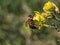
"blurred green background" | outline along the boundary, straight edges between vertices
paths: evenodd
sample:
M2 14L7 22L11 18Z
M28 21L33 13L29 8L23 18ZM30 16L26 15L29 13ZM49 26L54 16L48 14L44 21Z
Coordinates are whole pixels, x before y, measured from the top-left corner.
M31 28L30 30L29 27L24 26L24 24L28 15L31 14L33 14L31 13L35 10L42 12L44 10L42 10L44 3L48 1L49 0L0 0L0 45L60 45L60 36L59 38L60 34L59 33L57 34L58 31L56 30L60 30L60 22L59 22L54 19L48 20L48 22L47 23L51 25L53 23L59 28L57 29L51 28L47 28L43 27L41 30L43 31L37 31L39 30L34 31L36 30L32 31L31 32ZM51 0L49 1L53 1L59 8L60 10L60 0Z

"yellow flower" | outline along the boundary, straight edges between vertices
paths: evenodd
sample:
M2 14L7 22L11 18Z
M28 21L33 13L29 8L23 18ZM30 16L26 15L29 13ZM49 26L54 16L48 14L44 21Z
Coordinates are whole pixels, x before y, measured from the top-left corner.
M43 9L45 12L56 11L56 12L60 10L58 8L53 2L49 1L46 3L45 4L43 7Z
M46 2L43 8L43 10L48 10L46 11L50 10L54 10L55 9L51 9L54 7L52 3L53 2L48 1L47 4Z
M37 20L38 22L42 21L45 22L45 18L39 13L41 12L35 11L34 10L35 16L34 15L33 20Z
M39 29L44 25L42 24L46 22L46 20L38 11L34 11L35 15L33 18L33 20L39 21L38 22Z

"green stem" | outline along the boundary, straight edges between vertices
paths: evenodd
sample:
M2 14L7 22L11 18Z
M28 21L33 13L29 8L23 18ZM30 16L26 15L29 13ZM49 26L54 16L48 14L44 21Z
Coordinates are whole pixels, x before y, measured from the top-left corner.
M60 21L60 20L55 14L55 19L58 21Z

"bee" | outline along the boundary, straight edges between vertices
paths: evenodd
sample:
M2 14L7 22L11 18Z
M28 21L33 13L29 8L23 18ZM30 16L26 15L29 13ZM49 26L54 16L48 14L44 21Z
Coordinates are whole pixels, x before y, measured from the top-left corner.
M33 17L30 15L29 14L27 21L26 22L29 26L31 29L37 29L34 23Z

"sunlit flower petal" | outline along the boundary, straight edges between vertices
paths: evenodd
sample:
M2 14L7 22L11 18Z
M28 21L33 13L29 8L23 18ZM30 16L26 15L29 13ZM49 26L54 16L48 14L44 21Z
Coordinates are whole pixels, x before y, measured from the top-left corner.
M53 11L54 11L58 12L59 10L59 9L53 2L49 1L46 3L45 4L43 7L43 9L45 12L49 12L49 13Z

